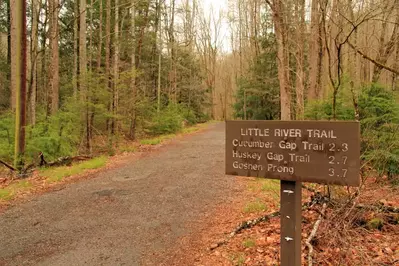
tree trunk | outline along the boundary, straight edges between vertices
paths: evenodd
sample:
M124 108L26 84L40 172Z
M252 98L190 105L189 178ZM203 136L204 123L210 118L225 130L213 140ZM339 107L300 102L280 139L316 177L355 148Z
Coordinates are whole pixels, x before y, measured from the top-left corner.
M157 112L160 113L161 105L161 77L162 57L162 29L161 8L161 4L160 0L159 0L158 9L159 19L158 24L159 30L158 28L159 33L158 46L159 44L158 53L158 70L157 89Z
M136 13L135 0L132 0L131 5L132 5L131 10L131 34L133 41L132 45L131 58L131 68L132 74L130 84L131 88L132 100L131 98L132 105L131 103L130 125L130 129L129 136L131 140L135 140L136 124L136 98L137 94L136 79L136 48L135 44L136 38L136 25L135 21L136 17Z
M74 47L73 62L73 72L72 76L73 90L73 95L76 100L78 96L78 84L79 64L78 58L79 54L79 25L78 21L80 17L79 12L79 1L76 0L74 3L74 26L73 28L74 32L73 49Z
M98 48L97 61L97 72L100 73L101 69L102 50L102 40L103 36L102 32L103 18L103 1L101 0L99 2L99 24L98 28L99 34Z
M176 52L175 35L174 31L175 13L175 0L172 0L171 15L170 30L169 28L170 34L169 32L170 37L171 55L171 68L170 79L171 91L173 94L173 102L177 104L177 92L176 71Z
M385 36L387 28L387 22L385 18L383 22L380 40L379 46L380 45L378 56L377 55L376 61L383 65L386 65L390 55L392 54L395 49L395 45L399 40L399 15L397 15L396 18L392 34L389 41L385 45ZM374 67L372 82L378 82L382 71L384 69L380 66L376 65ZM399 0L395 0L395 5L398 10L399 7ZM388 5L387 3L387 7L388 9Z
M86 105L83 115L85 123L85 137L84 139L86 152L89 153L91 152L90 119L88 104L89 100L89 93L87 85L87 50L86 46L87 36L86 32L87 28L86 18L87 10L87 5L86 0L80 0L79 11L80 16L79 23L79 80L80 98L82 102Z
M32 21L31 54L31 62L30 83L29 94L30 106L29 110L30 118L30 123L35 126L36 120L36 106L37 84L37 70L38 48L38 23L40 8L40 4L38 0L32 0Z
M308 58L309 62L309 81L307 97L309 101L314 100L319 98L319 94L321 89L320 86L321 69L322 55L323 54L318 51L322 51L321 32L320 15L319 4L319 0L312 0L311 13L311 25L309 45L309 54Z
M115 0L114 19L115 17L114 26L114 43L113 41L114 47L113 69L113 114L114 116L112 120L112 134L117 134L117 123L116 118L115 118L118 112L118 97L119 99L118 90L118 82L119 74L118 70L119 64L119 1Z
M41 60L40 73L39 77L40 77L40 86L37 87L41 89L37 91L37 102L45 106L46 118L50 113L48 102L48 81L47 79L48 75L47 70L48 66L48 62L46 45L48 38L47 31L49 19L48 1L45 0L42 6L42 10L44 14L40 14L40 18L43 15L44 17L44 22L41 28L40 37L40 44L41 54L40 58ZM39 78L38 80L39 83Z
M11 60L12 67L11 78L14 82L13 83L15 90L15 146L15 153L14 162L15 168L22 170L24 162L23 158L25 150L25 136L26 114L26 67L27 63L26 30L26 0L13 0L11 6L11 24L12 42L13 46Z
M274 0L271 7L273 11L273 17L276 35L277 47L278 69L278 75L280 87L280 94L281 116L281 120L291 120L291 95L289 77L289 72L288 47L287 26L283 17L282 14L284 14L285 10L283 3L279 0Z
M305 77L304 68L304 51L305 41L304 37L305 27L305 0L298 0L296 3L296 15L298 28L296 32L297 37L296 52L296 112L296 118L300 120L304 118L304 75Z
M50 106L51 114L55 114L58 110L59 104L59 84L60 80L59 73L59 48L58 41L59 37L58 30L58 24L59 4L58 0L50 0L49 3L50 21L49 25L50 37L50 49L51 53L50 66L48 70L49 74L49 86L51 94Z
M79 19L79 75L79 85L82 99L85 100L85 99L87 92L87 59L86 36L86 31L87 27L86 18L86 0L80 0L79 11L80 16Z
M6 73L7 81L7 86L6 90L7 92L7 96L9 96L8 102L10 107L14 110L14 102L11 75L11 56L12 58L11 51L12 44L11 39L11 23L12 25L11 18L11 0L6 0L7 10L7 63L9 67L8 69L7 67L7 75Z

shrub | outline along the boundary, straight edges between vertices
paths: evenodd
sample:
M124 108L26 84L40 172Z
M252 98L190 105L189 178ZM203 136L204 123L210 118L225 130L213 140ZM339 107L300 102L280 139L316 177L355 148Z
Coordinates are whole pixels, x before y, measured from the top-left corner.
M399 174L399 134L397 133L399 129L399 105L396 101L395 96L392 92L386 90L382 87L374 84L369 87L366 87L359 96L358 105L361 124L362 142L362 158L371 163L374 168L381 174L386 174L391 178Z
M0 117L0 158L7 161L12 161L13 154L14 150L14 139L15 125L13 117L11 113L7 113L1 116Z
M184 118L179 110L178 106L174 105L169 105L169 106L153 117L152 121L149 122L146 129L146 132L151 135L155 135L170 134L178 132L182 129L182 123Z
M77 154L80 143L82 132L82 124L81 115L77 112L78 108L71 107L58 111L58 113L47 118L43 114L38 120L35 126L28 126L26 134L27 139L26 152L27 158L35 158L39 152L42 152L47 160L53 160L62 156L68 156Z
M394 93L376 84L370 84L372 85L361 88L358 98L358 105L359 117L361 125L361 158L372 166L381 175L386 174L391 178L399 174L399 134L397 134L399 127L399 105ZM326 119L328 120L332 118L332 112L331 97L327 100L314 102L308 104L305 116L309 119L321 120ZM337 99L337 120L354 120L354 108L350 100L347 95L340 93Z

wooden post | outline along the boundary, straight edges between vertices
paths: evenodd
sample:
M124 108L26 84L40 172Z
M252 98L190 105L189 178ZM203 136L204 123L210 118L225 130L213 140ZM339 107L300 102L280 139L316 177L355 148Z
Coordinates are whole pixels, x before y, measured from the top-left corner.
M285 181L281 180L280 197L280 214L281 218L280 247L281 245L280 254L280 258L281 266L301 266L301 210L302 186L301 182L291 181Z

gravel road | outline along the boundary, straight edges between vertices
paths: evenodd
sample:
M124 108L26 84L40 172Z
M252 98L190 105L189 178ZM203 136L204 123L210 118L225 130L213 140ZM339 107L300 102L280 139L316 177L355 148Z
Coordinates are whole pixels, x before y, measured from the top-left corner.
M193 221L203 220L212 208L220 204L227 203L233 196L234 178L224 176L224 122L210 125L207 130L190 136L180 137L156 151L139 159L115 169L103 171L93 178L68 185L62 190L48 193L13 207L0 215L0 265L143 265L143 261L151 265L160 265L163 252L178 244L179 238L197 233L190 225Z

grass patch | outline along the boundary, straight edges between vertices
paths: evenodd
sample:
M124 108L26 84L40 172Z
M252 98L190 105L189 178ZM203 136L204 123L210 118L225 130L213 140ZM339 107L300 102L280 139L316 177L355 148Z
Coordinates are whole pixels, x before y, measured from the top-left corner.
M75 164L71 166L65 166L61 167L53 168L42 169L40 172L40 175L46 177L48 182L57 182L61 181L66 177L82 173L86 170L93 169L97 169L104 166L106 163L107 159L105 156L101 156L87 161Z
M265 204L259 199L256 200L256 201L248 203L244 208L244 212L247 213L252 213L266 211L267 208Z
M168 135L163 135L151 138L148 138L140 140L139 143L142 145L157 145L162 143L163 141L172 139L176 137L176 134L166 134ZM199 124L192 126L184 128L180 131L180 133L184 134L188 134L196 132L204 128L213 123L215 123L218 121L210 121L212 122L208 122L201 124ZM177 133L178 135L179 133L179 132Z
M119 151L123 153L125 152L128 153L133 153L137 151L138 150L136 146L132 146L126 145L127 146L123 146L119 148Z
M25 180L21 180L23 181L20 181L16 183L9 186L9 188L14 189L24 189L31 188L32 186L32 185L29 181Z
M246 259L244 254L242 253L234 253L229 255L229 258L233 265L241 266L245 264L245 259Z
M162 142L161 138L154 138L152 139L146 139L140 140L140 144L143 145L157 145L161 143Z
M242 243L245 248L251 248L256 246L256 244L255 240L249 238L249 239L244 240L243 243Z
M157 145L162 143L163 141L172 139L173 138L177 136L174 134L167 134L169 135L164 135L152 138L144 139L143 139L139 141L141 145Z
M13 191L8 188L4 188L6 189L0 189L0 200L8 200L12 199L14 195Z
M278 180L266 179L262 179L261 184L261 190L264 192L275 192L280 190L280 181Z
M12 183L5 188L1 189L0 190L0 200L10 200L14 198L18 191L22 191L30 189L33 185L28 181L26 180L23 180Z

